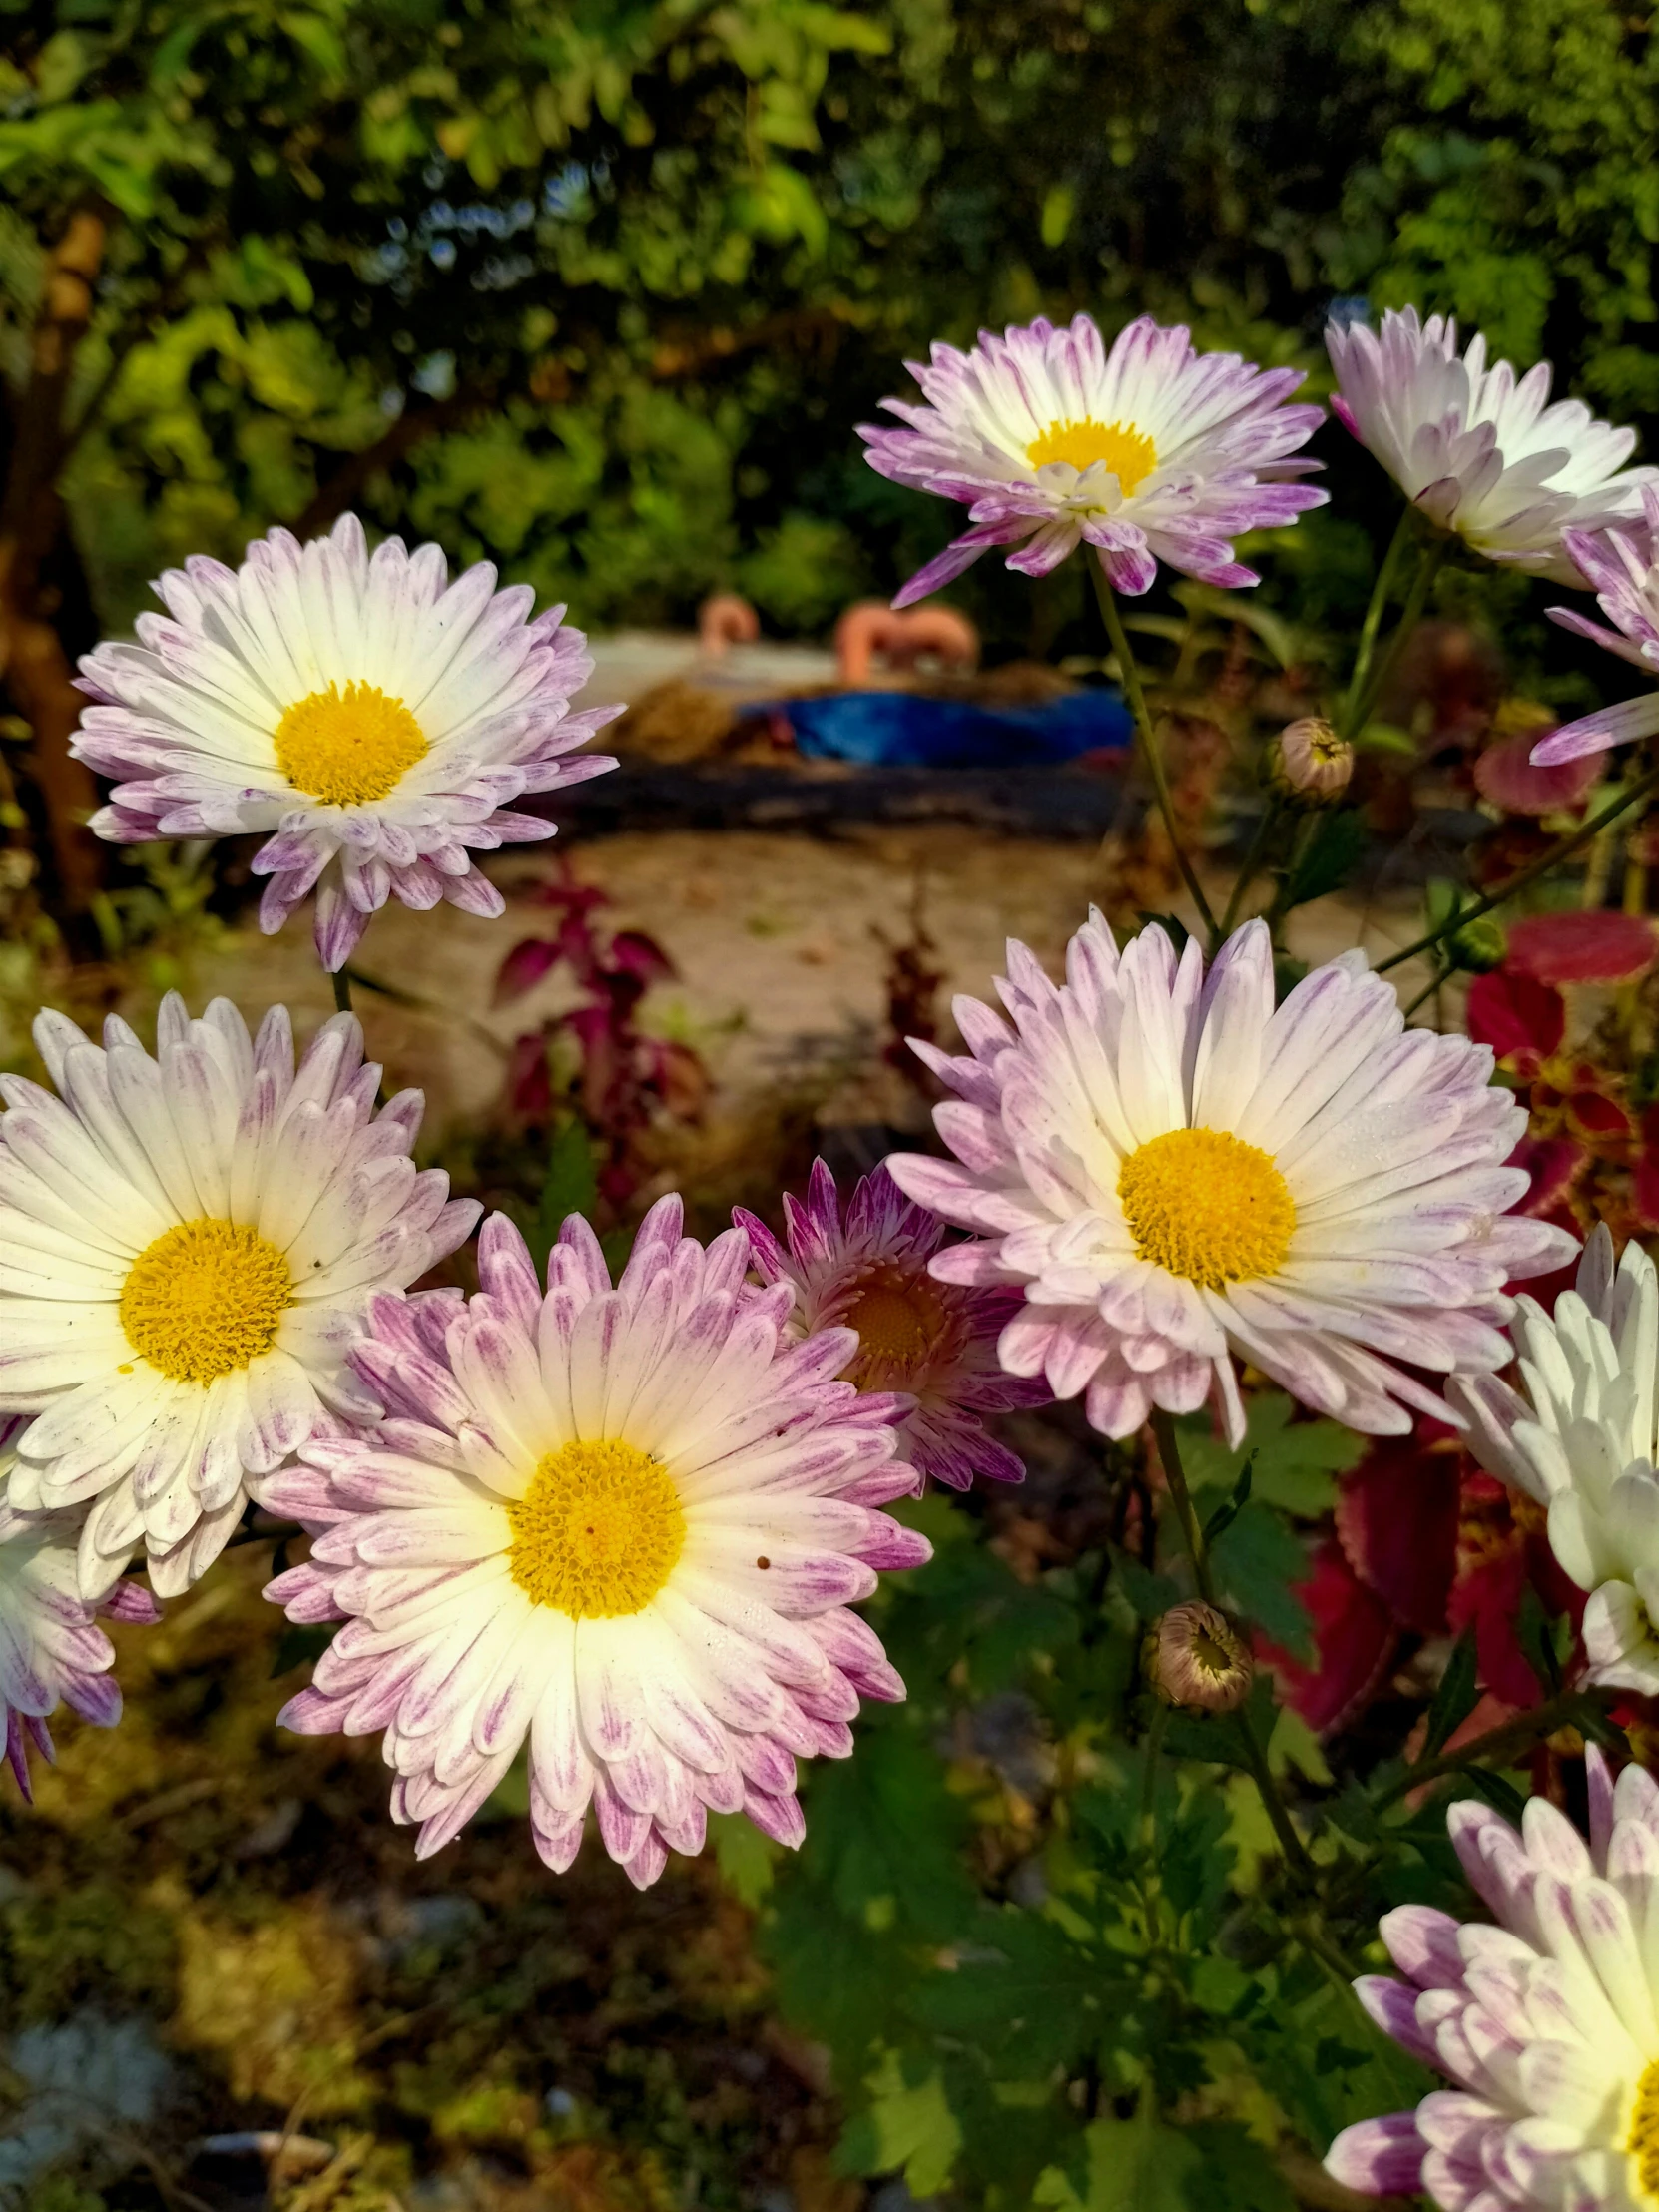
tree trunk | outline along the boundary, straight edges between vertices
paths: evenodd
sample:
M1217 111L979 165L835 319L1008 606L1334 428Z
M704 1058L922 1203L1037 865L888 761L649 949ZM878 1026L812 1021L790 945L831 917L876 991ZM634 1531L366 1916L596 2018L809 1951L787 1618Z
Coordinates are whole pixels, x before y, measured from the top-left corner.
M105 212L89 205L73 213L49 261L34 335L29 379L17 409L8 477L0 510L0 672L19 711L32 727L31 770L46 809L53 863L62 905L72 914L85 912L102 879L101 848L85 825L98 799L94 776L68 750L84 703L42 585L42 569L65 520L57 476L69 443L65 404L76 350L87 328L107 235Z

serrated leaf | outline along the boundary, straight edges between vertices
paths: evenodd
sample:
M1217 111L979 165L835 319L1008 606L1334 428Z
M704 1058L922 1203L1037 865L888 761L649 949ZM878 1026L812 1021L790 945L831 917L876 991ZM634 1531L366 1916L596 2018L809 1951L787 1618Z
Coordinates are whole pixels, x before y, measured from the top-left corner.
M1183 1416L1176 1421L1183 1465L1191 1490L1233 1490L1247 1461L1251 1462L1251 1495L1259 1502L1310 1517L1330 1509L1338 1497L1334 1476L1356 1466L1365 1448L1362 1439L1333 1420L1294 1420L1295 1403L1285 1392L1265 1391L1248 1401L1246 1438L1237 1451L1230 1450L1204 1415Z
M965 1958L949 1970L928 1975L913 1991L910 2008L922 2024L965 2040L996 2058L999 2066L1024 2078L1041 2078L1089 2050L1102 2037L1111 1990L1108 1962L1094 1945L1074 1943L1053 1923L1012 1907L982 1914L972 1929Z
M848 2123L836 2148L834 2163L844 2173L863 2175L901 2173L913 2198L928 2198L947 2184L962 2144L962 2129L950 2106L942 2073L936 2065L911 2077L898 2053L889 2051L865 2082L872 2101Z
M1267 1505L1246 1504L1212 1547L1211 1560L1217 1581L1232 1608L1263 1628L1273 1640L1297 1656L1312 1656L1309 1616L1292 1586L1305 1578L1309 1564L1304 1545Z
M1202 2172L1203 2155L1187 2133L1162 2124L1148 2106L1133 2119L1108 2118L1095 2121L1084 2133L1077 2171L1053 2165L1040 2176L1033 2194L1036 2205L1056 2207L1056 2212L1194 2212L1188 2188Z

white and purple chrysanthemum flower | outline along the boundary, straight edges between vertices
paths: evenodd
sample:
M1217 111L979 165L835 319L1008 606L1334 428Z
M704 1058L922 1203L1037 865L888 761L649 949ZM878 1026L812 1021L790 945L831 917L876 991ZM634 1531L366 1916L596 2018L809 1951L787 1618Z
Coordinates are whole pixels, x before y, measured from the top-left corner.
M1382 1939L1405 1980L1367 1975L1355 1984L1367 2011L1397 2044L1452 2084L1426 2096L1414 2109L1361 2122L1340 2133L1327 2156L1327 2169L1346 2186L1370 2194L1424 2194L1444 2212L1646 2212L1659 2197L1659 1788L1641 1768L1628 1766L1613 1784L1600 1751L1587 1754L1589 1848L1564 1815L1542 1798L1527 1802L1520 1834L1483 1803L1459 1801L1448 1812L1449 1833L1468 1880L1497 1923L1466 1922L1419 1904L1397 1907L1381 1922Z
M19 1439L10 1498L23 1511L79 1509L81 1590L90 1602L104 1597L142 1544L153 1588L175 1596L216 1559L248 1503L250 1475L273 1471L325 1414L372 1418L378 1408L343 1364L372 1292L402 1290L464 1241L479 1216L475 1201L450 1201L444 1172L418 1172L409 1156L421 1119L422 1095L405 1091L376 1112L380 1067L363 1061L361 1028L351 1015L336 1015L320 1027L296 1068L287 1011L273 1008L254 1038L229 1000L215 1000L200 1021L171 993L160 1007L154 1058L125 1023L111 1016L100 1049L62 1014L42 1012L33 1034L59 1096L16 1076L0 1084L0 1408L37 1414Z
M1600 1223L1587 1242L1574 1290L1558 1295L1552 1317L1524 1296L1512 1323L1519 1390L1493 1375L1454 1380L1447 1394L1467 1422L1469 1445L1487 1470L1547 1509L1550 1547L1565 1573L1588 1595L1582 1626L1590 1682L1659 1695L1659 1270L1633 1237L1615 1269L1612 1234Z
M345 1620L283 1721L298 1732L383 1732L396 1820L419 1823L422 1857L456 1837L528 1741L531 1828L539 1855L558 1872L574 1861L591 1806L606 1850L642 1888L661 1873L668 1850L700 1851L708 1811L741 1812L789 1846L802 1838L795 1759L848 1754L858 1699L904 1694L872 1631L848 1608L875 1588L877 1569L919 1565L930 1547L877 1508L914 1485L894 1450L895 1401L836 1379L857 1348L847 1330L787 1342L794 1286L754 1289L748 1239L733 1229L705 1248L681 1235L681 1202L665 1197L648 1214L615 1289L592 1229L573 1216L550 1256L545 1296L518 1231L495 1215L478 1239L480 1296L375 1302L370 1335L352 1357L389 1416L359 1440L313 1439L300 1466L261 1485L264 1503L296 1516L314 1535L311 1558L267 1591L298 1621Z
M1296 453L1324 417L1319 406L1284 404L1304 378L1298 369L1261 369L1234 354L1196 352L1187 329L1138 317L1106 349L1093 319L1081 313L1064 329L1043 319L996 334L985 330L971 352L935 343L929 364L907 363L928 404L882 401L907 427L860 425L870 465L901 484L967 503L972 527L905 584L892 603L900 608L947 584L993 545L1016 544L1007 567L1045 575L1083 543L1093 548L1113 588L1135 595L1151 588L1159 561L1215 586L1251 585L1258 576L1237 562L1231 540L1242 532L1291 522L1328 495L1293 480L1320 466Z
M1340 384L1332 408L1435 526L1458 535L1485 557L1575 587L1584 582L1564 534L1600 527L1638 511L1642 487L1656 476L1652 468L1625 469L1636 434L1594 418L1582 401L1549 403L1551 364L1540 362L1520 377L1505 360L1487 368L1485 341L1478 333L1458 357L1456 321L1434 315L1423 321L1412 307L1384 313L1378 333L1361 323L1331 323L1326 341Z
M898 1427L899 1453L925 1478L962 1491L979 1477L1018 1482L1025 1472L1020 1458L986 1431L982 1413L1044 1403L1051 1394L1041 1382L1009 1376L999 1365L996 1348L1002 1330L1023 1303L1017 1291L944 1284L929 1273L929 1262L945 1240L944 1224L905 1197L883 1167L858 1182L843 1219L833 1177L822 1159L814 1164L806 1203L784 1196L788 1246L782 1245L756 1216L740 1208L733 1217L750 1239L758 1272L768 1284L791 1283L796 1293L795 1331L808 1337L826 1329L853 1329L859 1334L857 1352L842 1373L861 1389L904 1393L916 1401Z
M28 1759L31 1747L50 1761L55 1754L46 1722L62 1703L96 1726L114 1727L122 1715L121 1693L110 1672L116 1655L108 1638L96 1624L96 1616L150 1624L160 1617L150 1593L137 1583L119 1582L95 1609L80 1596L76 1567L79 1516L73 1513L28 1514L17 1511L9 1499L17 1420L0 1421L0 1761L8 1764L25 1799L33 1798Z
M1445 1406L1415 1375L1494 1371L1508 1362L1506 1281L1558 1267L1577 1247L1564 1231L1504 1212L1526 1193L1526 1171L1504 1164L1526 1124L1514 1095L1491 1084L1492 1052L1460 1036L1405 1029L1394 991L1354 953L1313 970L1276 1009L1271 938L1260 920L1233 933L1208 968L1194 939L1178 961L1162 929L1147 928L1121 952L1098 913L1070 942L1064 985L1054 986L1027 947L1011 942L1002 993L1013 1027L974 1000L955 1002L967 1056L915 1046L957 1097L935 1109L936 1127L960 1164L901 1154L887 1163L901 1189L978 1238L934 1255L932 1273L957 1284L1022 1286L1027 1303L1003 1331L999 1357L1013 1374L1044 1377L1058 1398L1086 1391L1086 1415L1106 1435L1127 1436L1156 1408L1190 1413L1214 1395L1235 1447L1246 1432L1233 1356L1252 1363L1307 1404L1367 1433L1405 1432L1416 1408L1445 1418Z
M496 568L479 562L451 584L441 548L385 539L370 556L360 522L347 514L328 537L302 545L280 528L251 545L240 571L199 556L155 584L168 614L139 616L137 644L104 643L82 661L82 687L98 703L85 711L73 751L117 784L92 828L114 841L267 833L252 866L270 878L261 906L261 927L274 932L314 889L318 953L337 972L388 896L423 910L443 899L480 916L499 915L504 903L469 853L553 835L553 825L512 808L520 796L563 788L616 766L608 757L574 754L620 707L569 712L569 701L592 673L582 633L562 627L562 607L529 620L535 596L527 585L496 591Z
M1596 593L1598 607L1614 627L1608 628L1572 608L1549 608L1550 619L1631 663L1651 679L1659 681L1659 486L1643 487L1641 516L1597 532L1570 529L1565 535L1569 554ZM1546 767L1647 738L1659 731L1659 689L1556 728L1533 749L1531 761Z

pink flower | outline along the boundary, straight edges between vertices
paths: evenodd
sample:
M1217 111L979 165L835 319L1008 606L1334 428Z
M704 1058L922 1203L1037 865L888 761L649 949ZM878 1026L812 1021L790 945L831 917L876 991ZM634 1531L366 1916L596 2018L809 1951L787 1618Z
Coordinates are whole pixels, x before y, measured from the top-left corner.
M1404 1433L1414 1411L1444 1412L1417 1373L1490 1372L1508 1363L1506 1280L1545 1272L1575 1248L1560 1229L1510 1213L1529 1188L1525 1170L1503 1164L1526 1127L1521 1107L1491 1081L1492 1053L1462 1038L1405 1030L1395 992L1354 953L1315 969L1276 1007L1271 942L1259 920L1233 933L1207 969L1195 939L1179 957L1156 925L1120 949L1097 913L1068 947L1065 983L1055 986L1026 947L1012 942L1002 994L1011 1021L966 998L956 1002L967 1055L916 1048L956 1096L934 1111L954 1162L901 1154L887 1164L901 1190L977 1237L933 1256L934 1277L968 1286L1023 1286L1026 1302L1003 1331L998 1355L1012 1374L1045 1378L1056 1396L1084 1395L1088 1420L1108 1436L1129 1435L1155 1408L1190 1413L1213 1397L1235 1447L1246 1428L1234 1358L1245 1358L1306 1403L1366 1433Z
M1047 573L1087 542L1114 588L1135 595L1150 589L1159 560L1215 586L1252 585L1259 578L1235 559L1232 537L1247 530L1290 523L1328 494L1290 481L1321 465L1293 455L1324 418L1318 406L1283 404L1304 379L1297 369L1263 370L1233 354L1196 352L1186 327L1162 328L1146 315L1127 325L1107 351L1091 317L1080 313L1066 329L1040 318L999 335L985 330L970 353L935 343L929 364L907 363L929 405L882 401L908 428L860 425L871 466L896 481L968 504L973 527L908 581L892 603L899 608L951 582L992 545L1017 544L1006 565L1034 576Z
M1659 489L1649 484L1642 492L1643 515L1599 530L1568 530L1566 547L1596 593L1598 607L1614 626L1611 630L1570 608L1549 608L1549 619L1621 657L1652 677L1659 677ZM1534 766L1548 767L1648 737L1659 730L1659 690L1598 711L1552 732L1532 752Z
M96 1625L97 1616L151 1624L160 1617L150 1594L141 1584L121 1581L98 1606L82 1600L77 1583L78 1515L62 1512L20 1513L7 1500L13 1456L9 1443L23 1424L14 1420L0 1425L0 1761L9 1766L25 1799L33 1798L27 1753L31 1746L49 1761L55 1756L46 1720L63 1703L96 1726L112 1727L121 1719L122 1696L110 1673L116 1655L108 1638Z
M81 687L93 697L72 750L118 784L91 827L112 841L265 833L253 870L271 878L261 905L261 928L273 933L314 889L318 957L337 972L387 897L424 911L443 899L478 916L500 915L504 902L469 854L553 835L554 825L513 808L519 797L560 789L615 767L612 758L574 754L619 708L568 710L592 670L582 634L562 627L562 607L529 619L535 594L523 584L497 591L494 565L480 562L451 583L441 549L388 538L370 556L360 521L346 514L328 536L302 545L280 528L251 545L240 571L199 556L156 582L168 614L138 617L138 644L104 643L83 660Z
M1354 1985L1371 2018L1409 2055L1447 2079L1413 2108L1359 2122L1337 2135L1325 2164L1345 2186L1370 2194L1423 2194L1444 2212L1624 2212L1651 2203L1659 2175L1659 1984L1648 1933L1659 1846L1659 1788L1641 1768L1628 1766L1614 1784L1599 1749L1587 1751L1589 1842L1544 1798L1528 1801L1519 1833L1487 1806L1467 1799L1450 1806L1447 1828L1466 1877L1490 1918L1462 1921L1423 1905L1405 1904L1385 1914L1379 1931L1402 1978L1367 1974Z
M705 1247L681 1236L680 1200L665 1197L647 1215L616 1287L588 1223L569 1218L550 1256L545 1294L519 1233L500 1215L485 1223L478 1246L479 1295L375 1300L353 1363L387 1406L388 1419L360 1437L311 1438L299 1466L262 1484L262 1500L314 1532L312 1556L267 1589L297 1620L346 1622L281 1720L296 1732L383 1732L395 1820L419 1824L421 1858L454 1839L528 1745L529 1815L536 1850L556 1872L572 1864L591 1807L605 1848L641 1888L661 1874L668 1850L701 1851L708 1811L741 1812L791 1847L804 1835L795 1760L849 1755L859 1698L899 1699L904 1687L852 1605L874 1591L878 1571L921 1564L930 1546L878 1508L914 1485L894 1453L894 1401L835 1379L856 1349L847 1330L787 1343L792 1291L747 1287L751 1247L736 1229Z
M999 1334L1023 1303L1016 1292L943 1283L929 1274L929 1262L945 1241L943 1224L904 1197L883 1166L858 1183L843 1221L833 1177L824 1160L815 1163L805 1205L786 1194L787 1250L755 1215L739 1208L733 1217L749 1237L758 1271L769 1285L788 1281L796 1291L796 1325L807 1337L830 1328L857 1330L858 1351L841 1373L861 1390L903 1392L916 1402L898 1425L899 1451L919 1475L963 1491L975 1476L1015 1482L1024 1478L1023 1462L987 1432L980 1413L1047 1402L1052 1394L1042 1382L1005 1375L995 1355Z

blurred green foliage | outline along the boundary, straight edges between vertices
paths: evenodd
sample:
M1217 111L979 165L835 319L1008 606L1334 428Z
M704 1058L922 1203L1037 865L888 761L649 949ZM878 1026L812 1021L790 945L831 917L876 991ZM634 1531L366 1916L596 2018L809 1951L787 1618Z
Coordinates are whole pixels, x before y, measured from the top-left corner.
M1653 312L1655 50L1648 26L1596 0L1542 0L1519 18L1496 0L874 0L862 9L793 0L328 0L309 8L200 0L63 0L9 10L0 75L0 362L21 388L48 255L75 210L92 205L109 224L91 323L73 362L66 489L91 605L65 593L65 624L124 625L157 566L202 550L228 557L274 520L314 528L354 504L381 526L437 535L458 559L486 554L593 622L682 618L711 587L738 585L778 630L818 630L857 592L885 588L941 540L951 517L869 473L851 432L933 336L967 341L979 323L1088 305L1112 324L1143 308L1193 319L1203 340L1320 367L1319 328L1333 290L1458 309L1525 360L1545 347L1598 403L1637 416L1659 411L1659 369L1644 340ZM1040 650L1069 617L1068 577L1050 606L984 565L960 590L993 637ZM1329 588L1345 566L1316 523L1308 553Z

